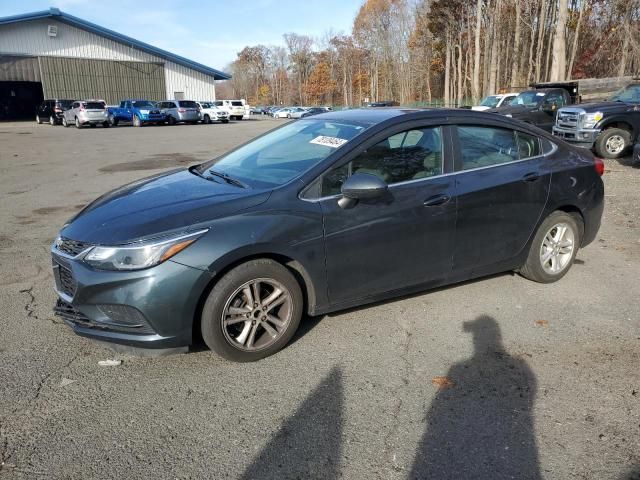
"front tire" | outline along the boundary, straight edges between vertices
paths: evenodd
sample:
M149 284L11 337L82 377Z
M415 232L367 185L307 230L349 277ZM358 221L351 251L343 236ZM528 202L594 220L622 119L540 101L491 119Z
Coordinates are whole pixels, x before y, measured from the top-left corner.
M205 114L203 119L203 123L205 124L209 124L211 123L211 119L209 115L207 114Z
M133 122L132 122L134 127L141 127L142 125L142 123L140 119L137 115L134 115L133 118Z
M257 259L242 264L231 270L219 280L209 294L202 311L201 330L203 339L208 347L224 358L238 362L247 362L259 360L275 353L281 349L290 341L298 327L302 316L303 306L303 298L300 286L291 272L281 264L268 259Z
M109 117L109 121L110 125L114 127L118 126L118 119L116 119L114 115L110 115Z
M49 119L49 123L51 126L55 126L56 124L55 118L52 116L50 116Z
M175 125L176 123L176 121L174 117L173 116L169 116L168 119L168 124L171 125Z
M609 128L600 134L596 140L595 145L596 154L603 158L612 159L621 158L631 145L631 134L625 130L617 128Z
M36 123L38 124L42 124L42 122L39 116L40 115L36 115Z
M531 244L526 264L520 270L520 274L530 280L542 283L550 283L560 280L570 269L574 261L581 242L582 229L578 222L577 217L562 211L554 211L541 224Z
M62 123L62 125L66 128L68 128L70 126L66 119L67 118L63 116Z

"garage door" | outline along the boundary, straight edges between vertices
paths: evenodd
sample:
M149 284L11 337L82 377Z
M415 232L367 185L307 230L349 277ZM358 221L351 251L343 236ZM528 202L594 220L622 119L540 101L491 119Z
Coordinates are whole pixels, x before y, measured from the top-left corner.
M93 98L106 100L108 104L113 104L124 98L141 98L155 100L164 99L166 95L164 69L163 63L155 63L82 59L53 57L39 57L45 98L73 98L78 99Z
M40 72L38 64L38 59L34 57L30 57L6 55L0 55L0 82L40 82Z

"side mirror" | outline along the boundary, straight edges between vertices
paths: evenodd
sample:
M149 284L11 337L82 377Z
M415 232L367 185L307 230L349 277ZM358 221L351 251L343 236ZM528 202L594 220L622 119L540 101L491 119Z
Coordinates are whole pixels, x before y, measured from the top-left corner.
M344 182L341 188L341 192L343 196L337 203L343 208L349 208L353 206L360 200L364 200L378 198L384 196L388 190L388 185L378 177L374 175L366 173L355 173Z

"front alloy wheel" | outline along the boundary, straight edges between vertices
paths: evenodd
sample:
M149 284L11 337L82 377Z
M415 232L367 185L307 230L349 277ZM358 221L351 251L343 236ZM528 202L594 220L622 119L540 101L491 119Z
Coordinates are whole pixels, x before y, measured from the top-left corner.
M276 352L285 346L298 328L302 314L303 301L300 286L291 272L283 265L268 259L259 259L249 261L234 268L221 278L215 285L206 301L202 311L201 326L202 336L207 346L223 357L230 360L242 362L258 360Z
M619 158L624 155L626 151L631 145L631 134L626 130L618 128L609 128L600 133L595 143L595 150L597 155L604 158L611 159Z

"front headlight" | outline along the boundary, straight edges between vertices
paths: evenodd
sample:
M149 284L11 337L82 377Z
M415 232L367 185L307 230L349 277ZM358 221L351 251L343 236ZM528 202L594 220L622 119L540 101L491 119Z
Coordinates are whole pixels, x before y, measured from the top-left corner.
M205 229L192 233L135 244L119 246L96 246L85 255L84 261L96 269L107 270L138 270L148 268L159 264L167 260L186 248L193 243L209 229Z
M507 114L504 116L511 118L512 118L512 114Z
M603 113L601 112L596 112L594 113L587 113L584 118L583 127L586 128L593 128L603 117Z

